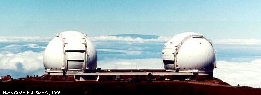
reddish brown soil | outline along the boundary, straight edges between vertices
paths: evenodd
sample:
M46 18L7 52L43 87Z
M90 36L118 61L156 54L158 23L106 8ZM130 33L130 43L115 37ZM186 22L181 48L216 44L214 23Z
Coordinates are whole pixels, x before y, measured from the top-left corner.
M5 91L61 91L61 95L143 95L141 94L146 95L150 94L155 95L261 95L261 89L256 88L244 87L235 87L227 85L226 83L221 81L222 80L214 79L216 80L200 81L165 81L143 82L126 82L106 81L102 82L90 81L79 82L67 81L68 82L62 81L29 81L23 80L25 81L16 81L1 83L0 81L0 91L1 89L0 95L2 95L4 90ZM40 94L43 95L48 95L46 94ZM29 95L31 94L26 94Z

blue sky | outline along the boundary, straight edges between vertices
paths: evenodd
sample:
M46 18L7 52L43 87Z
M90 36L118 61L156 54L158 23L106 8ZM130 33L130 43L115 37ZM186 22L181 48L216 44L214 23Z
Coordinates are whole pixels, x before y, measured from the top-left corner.
M0 36L52 36L59 32L70 30L74 30L86 33L90 36L121 34L129 33L142 34L150 34L166 36L174 35L178 33L191 31L203 34L210 39L226 39L230 38L249 39L258 39L261 34L261 1L259 0L76 0L1 0L0 7Z

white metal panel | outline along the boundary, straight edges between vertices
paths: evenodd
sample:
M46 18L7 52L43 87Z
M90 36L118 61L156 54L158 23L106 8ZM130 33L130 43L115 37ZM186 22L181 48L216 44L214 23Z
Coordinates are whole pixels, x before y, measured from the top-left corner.
M77 44L73 43L69 43L65 45L64 49L67 50L85 50L85 45L83 44L78 44L80 43Z
M69 60L84 60L85 56L84 58L85 54L86 53L76 52L66 52L67 58Z
M175 49L173 48L166 48L168 49L164 49L162 52L162 58L166 60L170 60L174 61L174 55Z
M80 61L72 60L71 62L70 60L67 60L67 66L66 66L70 70L70 69L78 69L78 70L81 70L83 65L82 65L83 64L83 62L79 62ZM68 66L68 67L67 66Z

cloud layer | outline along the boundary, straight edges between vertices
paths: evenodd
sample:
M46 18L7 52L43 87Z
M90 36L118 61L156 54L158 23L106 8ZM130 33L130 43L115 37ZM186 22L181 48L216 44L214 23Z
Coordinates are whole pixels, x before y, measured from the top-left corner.
M106 69L161 69L165 68L163 66L162 60L159 58L149 58L147 59L108 59L100 61L98 61L98 67Z
M133 42L137 42L141 43L146 42L164 42L168 41L171 37L166 37L160 36L157 38L146 39L138 37L124 37L110 36L98 36L96 37L91 37L89 38L93 41L118 41Z
M260 69L261 65L261 59L256 59L249 62L236 62L218 61L217 63L217 67L214 71L214 77L215 77L219 78L228 83L234 86L238 85L238 84L242 86L250 86L254 87L259 88L261 87L261 82L259 81L257 81L261 79L261 73Z
M159 36L155 38L145 38L134 36L136 37L128 36L124 36L106 35L103 35L99 36L91 36L88 38L92 41L118 41L133 42L137 42L141 43L148 42L166 42L172 38L174 36ZM48 42L54 37L39 37L35 36L31 37L10 37L0 36L0 42ZM241 44L246 45L261 44L261 39L211 39L212 43L215 44Z
M217 67L214 71L214 77L220 78L222 80L234 86L238 84L242 86L244 86L261 87L261 83L256 80L261 80L261 73L260 69L261 65L261 59L256 59L249 62L235 62L221 61L217 61ZM42 53L40 52L24 51L26 52L16 53L0 53L0 75L12 74L11 75L16 78L23 77L27 75L42 75L44 72L42 61ZM157 58L135 59L113 59L107 58L109 59L99 60L98 63L98 67L105 69L161 69L163 68L163 64L161 58Z
M0 75L6 75L8 74L13 75L14 78L18 78L20 76L21 77L25 77L27 75L40 75L44 73L43 66L42 57L42 53L29 51L24 51L26 52L14 53L0 53ZM17 75L19 76L15 76L16 75Z
M237 44L250 45L257 44L261 44L261 39L216 39L212 41L214 42L212 43L217 44Z
M29 37L25 36L27 37L21 37L23 36L19 37L14 37L10 36L12 37L8 36L10 37L0 36L0 42L49 42L50 41L52 37L39 37L35 36Z

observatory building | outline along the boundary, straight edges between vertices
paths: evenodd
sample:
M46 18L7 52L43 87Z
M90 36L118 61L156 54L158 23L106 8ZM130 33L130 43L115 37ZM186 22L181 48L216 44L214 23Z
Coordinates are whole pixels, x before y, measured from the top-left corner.
M196 33L188 32L176 35L166 43L162 51L162 55L165 69L105 69L97 68L97 53L95 48L91 41L88 39L87 35L76 31L66 31L60 33L49 42L44 52L43 61L45 69L46 75L46 79L50 79L48 75L54 75L52 77L57 77L58 80L60 75L67 76L73 76L75 81L84 81L93 80L97 81L120 80L126 81L131 80L157 80L161 81L165 80L196 79L197 76L209 78L213 78L213 70L215 66L215 53L211 42L207 40L204 36Z
M174 36L174 37L164 44L164 47L162 51L162 56L165 70L172 70L178 72L198 72L202 73L213 74L213 70L215 66L215 52L211 42L205 38L204 37L203 35L191 32L186 32Z
M95 70L97 66L97 53L95 48L91 41L88 39L87 35L76 31L66 31L58 34L49 42L44 52L43 59L43 63L45 68L45 72L49 74L52 73L62 73L60 72L67 73L86 72L91 72Z

